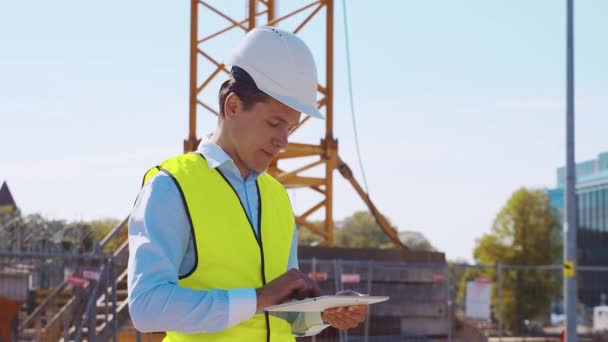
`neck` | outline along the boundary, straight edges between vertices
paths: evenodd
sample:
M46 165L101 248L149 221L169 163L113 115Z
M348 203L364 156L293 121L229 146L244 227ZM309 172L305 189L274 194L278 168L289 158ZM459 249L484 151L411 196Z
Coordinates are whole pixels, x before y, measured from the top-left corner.
M230 139L228 135L223 131L221 124L215 131L210 138L210 140L220 147L233 161L237 167L243 179L246 179L249 174L250 170L238 156L236 149Z

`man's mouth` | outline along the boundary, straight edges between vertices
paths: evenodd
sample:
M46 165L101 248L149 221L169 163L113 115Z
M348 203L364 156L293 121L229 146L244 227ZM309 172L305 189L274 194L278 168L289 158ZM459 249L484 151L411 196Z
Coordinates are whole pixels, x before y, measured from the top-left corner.
M265 154L269 157L272 158L277 154L275 153L271 153L265 150L262 150L264 154Z

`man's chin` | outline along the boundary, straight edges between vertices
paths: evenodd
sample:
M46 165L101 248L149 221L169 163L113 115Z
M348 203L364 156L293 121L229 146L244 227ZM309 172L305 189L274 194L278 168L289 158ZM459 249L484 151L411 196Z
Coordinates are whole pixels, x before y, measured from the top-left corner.
M250 167L250 169L257 173L262 173L268 170L269 164L265 165L261 165L255 166Z

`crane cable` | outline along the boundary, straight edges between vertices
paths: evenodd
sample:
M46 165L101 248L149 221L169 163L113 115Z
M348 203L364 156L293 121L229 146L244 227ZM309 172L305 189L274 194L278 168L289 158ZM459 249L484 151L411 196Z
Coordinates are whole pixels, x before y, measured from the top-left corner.
M343 10L343 17L345 40L348 82L349 97L352 121L356 150L360 168L366 192L369 197L369 189L366 176L364 167L363 165L358 136L356 120L354 104L352 86L351 68L350 57L349 36L348 31L347 14L346 1L342 0Z

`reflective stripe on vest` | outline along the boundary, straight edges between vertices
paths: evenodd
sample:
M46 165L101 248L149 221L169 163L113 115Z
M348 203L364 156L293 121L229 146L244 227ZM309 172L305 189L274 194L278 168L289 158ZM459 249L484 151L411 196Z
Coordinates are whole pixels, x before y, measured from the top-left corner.
M256 181L259 199L258 222L260 241L256 236L248 217L236 192L219 170L209 168L206 160L199 154L189 153L172 158L149 170L144 177L144 183L161 170L169 175L173 179L179 190L190 222L196 258L194 268L187 274L180 277L178 284L183 287L205 290L214 289L258 288L278 277L286 271L289 257L294 227L294 217L287 193L284 188L276 179L265 173L261 174ZM164 341L267 341L267 323L270 327L270 342L294 341L289 323L279 318L262 314L256 314L250 319L230 328L214 333L186 334L175 332L168 332Z

